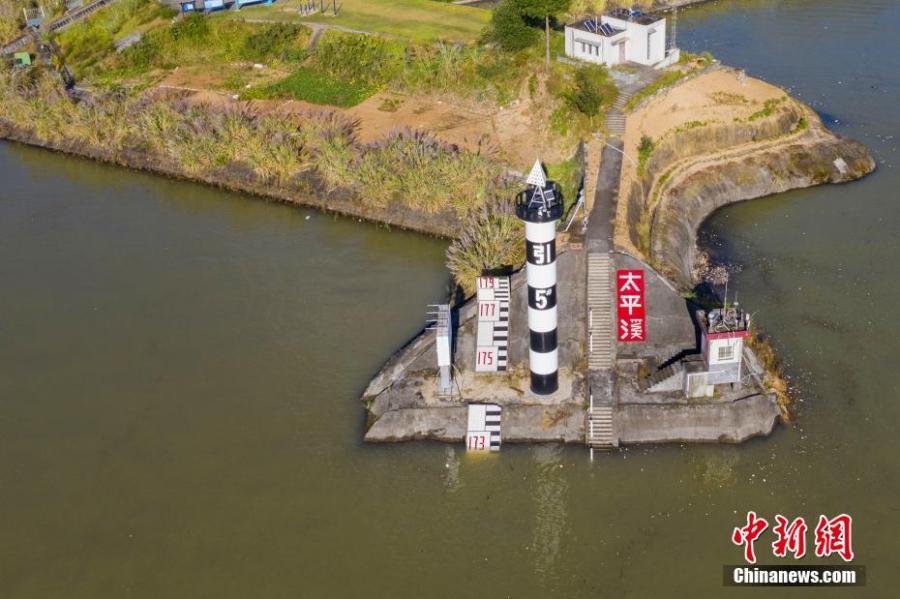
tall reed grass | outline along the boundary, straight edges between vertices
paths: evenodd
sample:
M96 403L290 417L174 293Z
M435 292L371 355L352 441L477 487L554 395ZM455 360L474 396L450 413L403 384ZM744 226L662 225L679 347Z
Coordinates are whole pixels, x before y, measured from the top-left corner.
M91 95L75 103L62 91L53 73L38 67L21 72L4 67L0 69L0 123L31 133L38 141L50 145L85 146L114 160L124 152L141 152L149 163L159 162L191 176L214 177L222 169L245 174L263 183L284 186L311 170L331 189L353 189L364 205L375 208L403 206L425 214L451 211L461 218L483 207L492 196L506 194L509 185L504 169L489 152L466 152L423 133L397 132L377 143L363 144L356 139L354 123L329 111L285 114L266 112L248 103L213 105L192 102L188 99L128 93L120 89Z
M524 228L513 212L512 205L507 196L483 207L477 212L471 214L463 228L459 237L452 242L447 251L447 265L455 280L466 296L474 294L476 277L488 274L507 274L521 266L525 260L525 247Z

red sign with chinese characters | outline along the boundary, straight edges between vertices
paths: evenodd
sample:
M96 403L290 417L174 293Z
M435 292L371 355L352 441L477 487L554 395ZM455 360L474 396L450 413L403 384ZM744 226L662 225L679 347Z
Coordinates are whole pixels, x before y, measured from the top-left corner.
M616 281L617 315L617 321L618 341L623 342L641 342L646 341L645 282L643 270L617 270Z

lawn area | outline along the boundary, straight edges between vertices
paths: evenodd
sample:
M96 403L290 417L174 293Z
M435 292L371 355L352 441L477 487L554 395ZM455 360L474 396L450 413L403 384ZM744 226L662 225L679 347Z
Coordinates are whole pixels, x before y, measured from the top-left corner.
M349 28L407 38L415 41L426 42L441 40L456 42L470 42L476 40L490 19L491 11L472 7L452 5L434 0L340 0L338 16L322 15L300 17L298 10L301 0L281 0L270 6L253 6L245 8L238 12L229 11L217 14L222 18L238 18L293 22L318 22Z
M283 80L260 89L247 92L242 95L242 99L257 99L280 98L295 99L317 104L344 107L349 107L357 105L373 93L374 89L342 81L308 68L300 68Z

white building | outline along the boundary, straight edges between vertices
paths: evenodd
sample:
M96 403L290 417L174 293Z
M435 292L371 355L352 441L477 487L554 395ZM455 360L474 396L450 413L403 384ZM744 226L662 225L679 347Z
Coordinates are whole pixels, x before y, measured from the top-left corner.
M697 318L700 327L702 356L699 360L691 355L660 370L644 382L640 389L645 392L672 392L683 390L688 398L713 397L716 385L740 385L743 378L743 355L745 339L750 335L750 316L736 304L725 308L718 308L708 312L698 311Z
M667 53L666 42L666 18L623 9L610 14L584 19L565 27L565 52L568 57L609 66L631 62L649 66L662 67L677 61L677 49Z
M698 317L701 333L702 364L693 363L690 368L686 368L685 391L688 397L713 396L715 384L740 384L743 376L742 365L744 341L749 335L750 316L735 304L727 308L715 309L707 313L700 311Z

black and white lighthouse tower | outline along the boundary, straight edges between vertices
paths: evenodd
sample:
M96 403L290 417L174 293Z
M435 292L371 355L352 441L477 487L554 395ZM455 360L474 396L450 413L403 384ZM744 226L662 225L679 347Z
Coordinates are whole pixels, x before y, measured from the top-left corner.
M529 366L532 392L541 395L553 394L558 388L557 309L556 226L563 213L563 203L555 183L546 179L541 164L538 159L526 180L528 187L516 197L516 215L525 222L528 299L528 320L530 336Z

